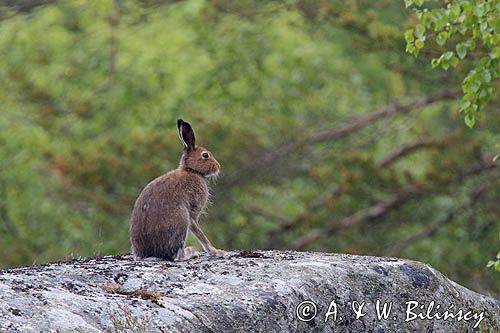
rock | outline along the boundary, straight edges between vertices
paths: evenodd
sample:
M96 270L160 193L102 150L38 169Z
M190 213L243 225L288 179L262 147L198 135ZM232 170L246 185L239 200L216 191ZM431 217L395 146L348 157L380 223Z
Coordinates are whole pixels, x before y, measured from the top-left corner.
M500 301L471 291L455 283L427 265L409 260L336 254L273 251L257 252L244 251L239 253L231 252L224 258L214 258L204 255L186 262L135 261L129 256L109 256L12 269L0 271L0 331L43 332L130 332L298 332L307 331L336 332L462 332L470 331L500 332ZM386 305L388 317L377 319L377 304L379 311Z

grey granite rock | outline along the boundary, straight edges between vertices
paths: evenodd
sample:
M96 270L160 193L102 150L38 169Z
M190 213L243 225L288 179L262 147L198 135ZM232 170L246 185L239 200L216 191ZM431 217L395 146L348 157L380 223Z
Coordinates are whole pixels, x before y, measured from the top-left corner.
M135 261L129 256L110 256L13 269L0 271L0 332L265 332L500 332L500 301L471 291L455 283L425 264L401 259L333 254L273 251L257 252L230 252L226 258L212 258L204 255L186 262ZM393 306L387 318L377 319L377 300L379 308Z

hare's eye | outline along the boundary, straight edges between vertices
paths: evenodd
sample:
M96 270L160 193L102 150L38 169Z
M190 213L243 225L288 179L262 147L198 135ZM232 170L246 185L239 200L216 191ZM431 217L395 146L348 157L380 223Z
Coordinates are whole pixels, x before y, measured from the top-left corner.
M208 159L209 157L209 153L207 152L203 152L201 155L202 158L204 159Z

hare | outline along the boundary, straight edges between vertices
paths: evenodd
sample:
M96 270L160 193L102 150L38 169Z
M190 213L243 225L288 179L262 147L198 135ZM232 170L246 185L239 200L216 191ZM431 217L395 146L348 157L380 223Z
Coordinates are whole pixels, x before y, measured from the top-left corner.
M130 238L132 245L132 254L137 258L155 257L175 261L187 260L199 254L194 247L185 247L185 243L189 230L196 236L205 251L215 256L223 256L225 251L214 248L199 226L199 219L206 206L209 195L208 184L208 178L217 175L220 170L220 164L206 148L195 146L195 137L194 132L190 124L178 118L177 123L179 137L184 146L184 150L178 168L167 173L151 181L141 192L135 203L130 222Z

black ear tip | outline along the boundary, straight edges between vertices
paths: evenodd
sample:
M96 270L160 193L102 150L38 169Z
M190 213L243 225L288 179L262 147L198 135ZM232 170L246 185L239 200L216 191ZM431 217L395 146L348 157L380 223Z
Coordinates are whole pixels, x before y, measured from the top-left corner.
M179 127L185 122L180 118L178 119L177 120L177 126Z

